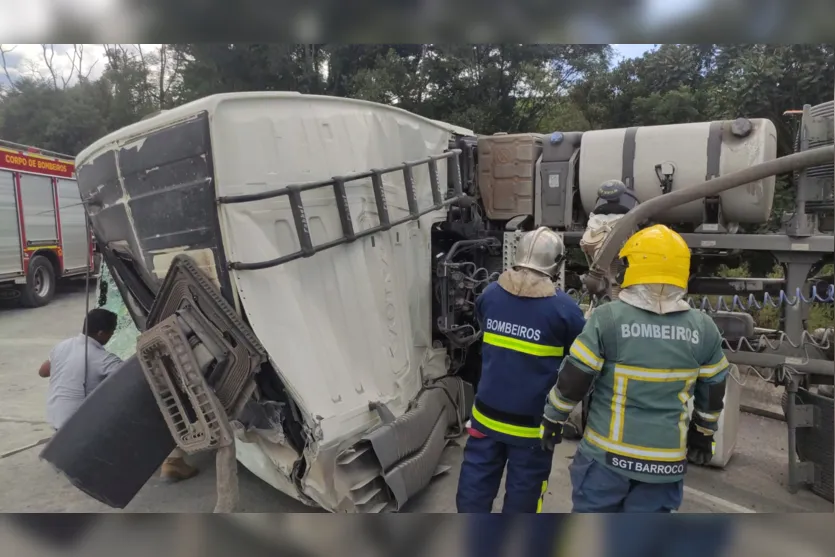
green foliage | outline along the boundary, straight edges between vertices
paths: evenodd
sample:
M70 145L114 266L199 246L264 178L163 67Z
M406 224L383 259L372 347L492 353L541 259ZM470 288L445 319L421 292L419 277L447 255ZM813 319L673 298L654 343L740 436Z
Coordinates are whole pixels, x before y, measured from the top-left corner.
M272 43L192 43L162 45L161 49L141 51L126 45L107 45L104 74L98 80L61 88L57 80L20 79L0 95L0 137L74 154L100 136L138 120L152 112L216 93L237 91L282 90L360 98L397 106L421 115L462 125L481 133L537 131L567 131L699 121L740 116L769 118L776 123L781 155L792 149L795 125L782 112L830 99L835 83L832 45L763 45L669 44L611 67L612 51L608 45L522 44L294 44ZM772 226L777 226L780 212L794 201L788 181L780 181Z
M330 68L334 71L345 67L357 68L352 76L328 74L328 82L341 84L342 90L350 96L391 104L431 118L447 121L487 134L503 131L510 133L543 129L552 124L556 111L569 105L568 92L576 80L595 68L604 66L611 55L608 45L552 45L482 44L478 45L412 45L408 48L392 45L384 52L376 51L376 63L368 64L369 52L358 52L356 46L350 47L353 54L362 54L360 68L341 59L347 46L330 50Z

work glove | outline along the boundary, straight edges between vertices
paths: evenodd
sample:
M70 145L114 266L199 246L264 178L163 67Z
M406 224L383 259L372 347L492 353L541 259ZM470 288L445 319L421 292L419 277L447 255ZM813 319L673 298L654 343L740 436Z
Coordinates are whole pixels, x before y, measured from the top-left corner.
M714 436L705 433L691 420L687 438L687 457L688 461L696 465L705 466L712 460L714 453Z
M553 452L556 445L560 444L562 440L563 423L554 422L544 417L540 426L540 436L542 449L549 452Z

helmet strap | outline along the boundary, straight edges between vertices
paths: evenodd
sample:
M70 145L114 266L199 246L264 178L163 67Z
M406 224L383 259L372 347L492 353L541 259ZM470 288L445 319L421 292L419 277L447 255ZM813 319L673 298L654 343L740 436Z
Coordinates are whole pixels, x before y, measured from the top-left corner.
M615 280L618 286L622 285L622 284L625 279L625 274L629 266L628 258L622 257L617 261L616 265L616 269Z

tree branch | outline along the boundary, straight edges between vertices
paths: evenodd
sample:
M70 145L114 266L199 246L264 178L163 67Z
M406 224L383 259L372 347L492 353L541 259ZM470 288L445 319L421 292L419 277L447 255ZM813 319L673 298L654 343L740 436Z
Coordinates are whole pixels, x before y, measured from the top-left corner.
M158 108L162 110L166 99L165 98L167 90L164 85L165 83L165 79L167 59L167 44L160 44L160 67L158 79Z
M166 86L165 91L166 97L171 88L173 83L179 75L184 58L183 53L180 48L177 48L176 45L173 49L174 59L174 64L170 74L170 77Z
M147 66L144 54L142 50L142 44L138 44L136 45L139 56L141 63L142 69L147 72Z
M44 61L52 77L53 85L56 90L58 89L57 82L58 84L57 75L54 69L53 62L55 52L53 44L41 44L43 52ZM49 54L47 53L48 51L47 46L49 46Z
M65 78L63 75L61 77L64 90L66 88L76 70L76 62L78 55L78 45L74 44L73 52L72 57L67 51L66 56L70 59L71 65L69 76Z
M91 65L86 74L83 74L83 79L88 80L90 75L91 75L93 69L99 61L97 58Z
M7 50L3 48L3 44L0 44L0 58L2 58L2 64L4 73L8 81L11 88L15 88L15 84L12 79L9 72L6 58L6 54L13 52L17 46L17 45Z

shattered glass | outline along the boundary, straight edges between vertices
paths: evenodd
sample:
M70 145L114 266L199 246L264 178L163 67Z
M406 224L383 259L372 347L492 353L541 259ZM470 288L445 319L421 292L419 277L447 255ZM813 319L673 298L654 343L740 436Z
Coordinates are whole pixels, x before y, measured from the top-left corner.
M113 279L107 265L103 262L97 288L98 296L97 307L104 308L116 314L118 319L116 331L107 345L107 350L124 360L133 356L136 350L136 342L140 333L136 327Z

